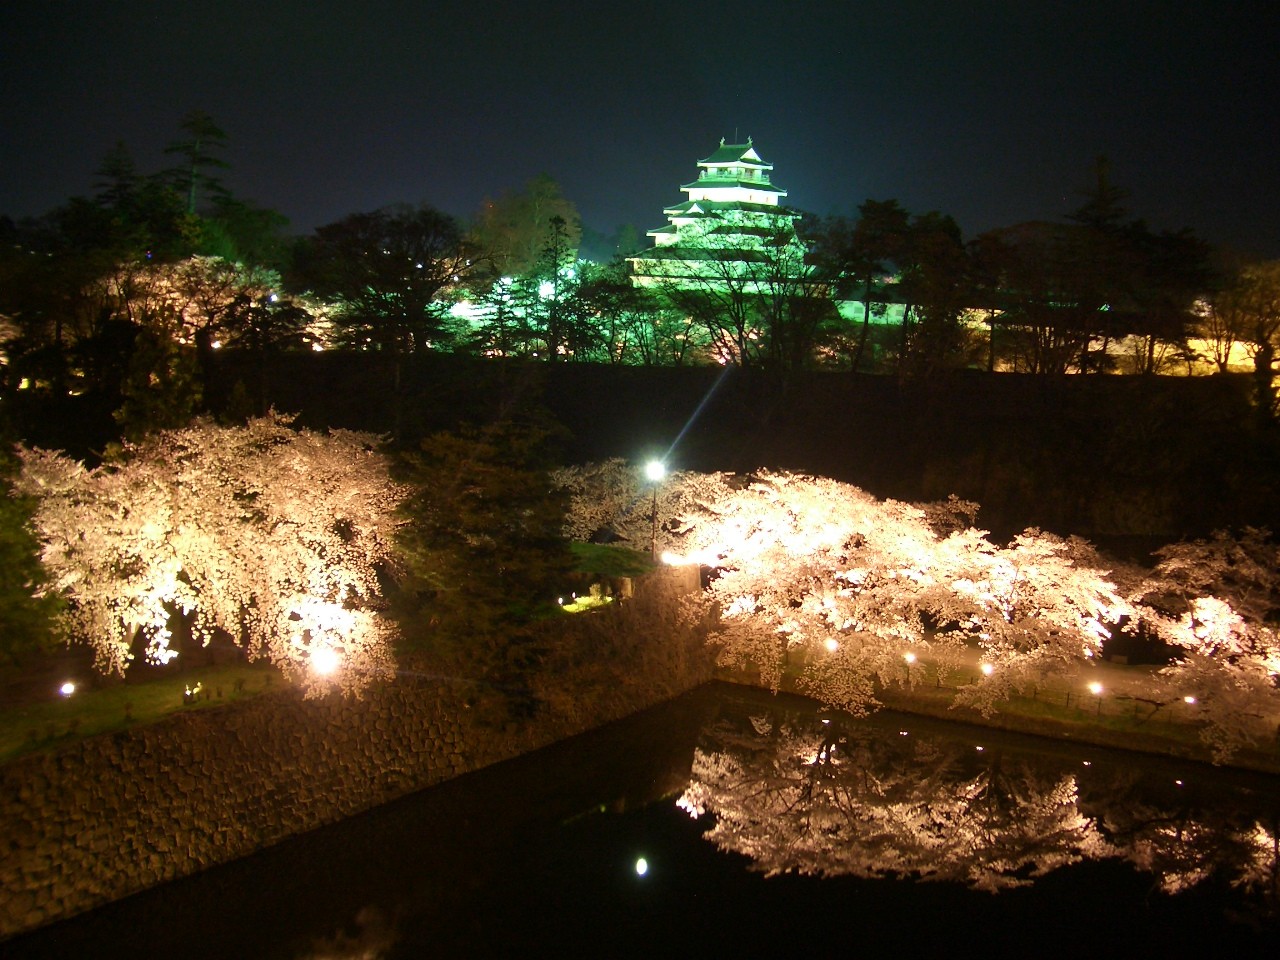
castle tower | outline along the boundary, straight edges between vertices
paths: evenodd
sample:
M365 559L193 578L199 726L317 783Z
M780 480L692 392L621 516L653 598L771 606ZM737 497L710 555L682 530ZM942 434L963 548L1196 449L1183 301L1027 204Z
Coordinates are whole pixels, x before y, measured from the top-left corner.
M773 164L764 161L749 138L745 144L726 144L722 138L718 149L698 163L698 179L681 186L688 199L664 210L669 223L647 232L654 240L654 248L630 258L633 282L641 286L687 282L705 283L717 277L752 277L783 255L798 262L803 259L803 249L795 235L794 222L799 215L778 203L788 192L772 183Z

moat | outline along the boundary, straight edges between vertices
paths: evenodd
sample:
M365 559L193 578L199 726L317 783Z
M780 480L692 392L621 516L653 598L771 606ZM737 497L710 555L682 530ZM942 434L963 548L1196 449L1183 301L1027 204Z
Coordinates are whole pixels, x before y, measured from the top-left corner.
M156 889L0 945L0 957L361 957L515 955L542 946L583 956L650 955L692 948L744 953L875 948L935 953L959 937L1056 953L1185 952L1198 944L1255 956L1278 934L1276 828L1280 813L1280 783L1270 778L886 713L864 721L831 714L812 702L714 683L628 720L453 781L250 857Z

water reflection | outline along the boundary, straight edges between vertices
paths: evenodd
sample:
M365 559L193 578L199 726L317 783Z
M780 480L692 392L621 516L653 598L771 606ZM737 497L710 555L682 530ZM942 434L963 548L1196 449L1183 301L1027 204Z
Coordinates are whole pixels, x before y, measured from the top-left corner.
M366 906L357 911L352 924L327 935L318 938L298 955L299 960L377 960L388 955L399 938L395 926L378 906Z
M1109 753L1045 752L1045 742L891 716L859 720L817 711L808 702L781 700L770 706L747 696L724 710L704 731L694 756L691 782L677 803L692 816L713 815L706 838L722 849L749 856L755 868L769 875L791 872L824 876L895 877L962 883L974 889L997 891L1028 885L1055 870L1087 860L1120 859L1151 875L1169 895L1210 883L1239 890L1242 902L1265 916L1275 916L1280 879L1275 781L1203 770L1181 777L1172 764Z
M0 946L0 957L149 957L341 960L434 956L635 956L948 955L966 929L998 931L999 946L1035 949L1037 956L1189 955L1195 946L1245 957L1275 952L1277 781L886 715L855 721L822 711L813 703L715 684L638 717L403 800L182 882L173 883Z

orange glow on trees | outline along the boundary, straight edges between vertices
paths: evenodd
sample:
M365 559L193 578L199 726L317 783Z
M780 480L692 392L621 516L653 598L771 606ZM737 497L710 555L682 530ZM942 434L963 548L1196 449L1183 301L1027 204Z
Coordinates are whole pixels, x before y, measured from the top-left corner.
M963 666L979 675L960 687L956 702L990 714L999 702L1098 656L1114 629L1146 627L1186 654L1151 682L1170 704L1194 689L1206 727L1205 738L1221 757L1256 737L1252 715L1280 713L1274 677L1280 669L1280 647L1265 618L1280 593L1280 555L1255 532L1241 540L1166 548L1162 564L1149 577L1134 569L1110 570L1088 542L1029 529L1002 547L968 524L976 506L960 501L920 506L875 498L857 488L826 479L763 471L749 477L679 473L668 476L658 493L658 549L714 568L702 602L718 611L721 665L757 671L761 684L778 690L785 674L816 698L857 715L876 708L875 686L912 683L917 671L904 668L904 651L911 651L945 678ZM563 472L559 481L571 492L570 535L586 540L604 527L632 544L648 541L649 510L632 468L617 461Z
M40 498L34 520L53 587L70 601L62 623L67 637L93 645L99 670L123 674L141 647L146 661L165 664L177 655L170 630L176 614L183 614L193 639L206 645L219 630L238 642L250 658L266 657L312 693L336 685L353 691L389 667L388 624L374 609L379 599L376 568L390 559L392 514L404 491L390 480L375 436L344 431L326 435L291 429L289 418L273 414L234 428L203 422L125 446L121 459L90 469L56 452L24 450L21 491Z

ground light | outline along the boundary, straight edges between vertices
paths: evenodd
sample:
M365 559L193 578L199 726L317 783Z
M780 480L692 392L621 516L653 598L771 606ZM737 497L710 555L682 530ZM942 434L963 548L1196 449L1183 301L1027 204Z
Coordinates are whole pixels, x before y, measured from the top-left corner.
M69 697L76 691L76 684L72 681L65 681L59 688L59 693L64 697Z
M1101 708L1103 687L1101 683L1094 681L1088 685L1089 692L1097 698L1097 704L1096 715L1100 717Z
M648 864L646 858L640 856L635 863L635 871L638 876L645 876L648 871Z

